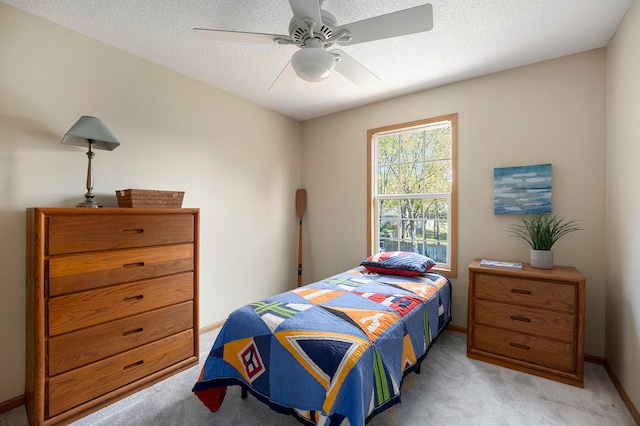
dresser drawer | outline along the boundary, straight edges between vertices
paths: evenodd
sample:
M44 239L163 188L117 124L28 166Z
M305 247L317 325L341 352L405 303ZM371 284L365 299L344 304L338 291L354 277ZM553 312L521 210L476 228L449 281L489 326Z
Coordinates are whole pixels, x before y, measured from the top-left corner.
M116 354L171 335L193 327L193 302L189 301L100 325L51 338L48 343L48 375L53 376L78 367L92 363Z
M48 330L49 336L53 336L73 331L163 307L190 300L194 298L194 277L192 272L188 272L144 281L108 287L56 297L49 300Z
M49 260L49 297L116 284L151 278L171 274L193 270L194 266L194 245L190 244L183 244L99 252L65 255L53 257Z
M563 313L543 310L508 304L498 303L482 300L477 300L475 306L475 320L476 324L480 324L497 327L519 332L562 340L570 343L574 342L575 320L574 315Z
M527 335L480 325L476 325L472 337L475 349L542 366L566 372L576 372L572 344L544 338Z
M194 216L189 214L137 215L86 215L56 215L48 218L48 244L47 249L49 255L149 246L193 242L194 238Z
M47 393L47 402L48 416L54 416L83 403L110 392L178 362L197 355L194 351L194 339L193 330L188 330L180 333L115 356L57 376L50 378Z
M543 281L499 275L475 274L475 298L510 303L526 306L556 310L572 314L576 311L576 285L549 281Z

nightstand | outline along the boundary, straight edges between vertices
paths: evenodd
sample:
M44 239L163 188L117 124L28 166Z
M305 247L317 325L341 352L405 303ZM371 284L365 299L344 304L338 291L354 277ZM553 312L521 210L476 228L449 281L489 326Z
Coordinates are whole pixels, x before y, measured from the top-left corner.
M580 387L583 387L584 353L585 278L575 267L557 266L550 270L536 269L525 263L521 270L479 266L480 260L476 259L468 267L468 323L467 356L476 359Z

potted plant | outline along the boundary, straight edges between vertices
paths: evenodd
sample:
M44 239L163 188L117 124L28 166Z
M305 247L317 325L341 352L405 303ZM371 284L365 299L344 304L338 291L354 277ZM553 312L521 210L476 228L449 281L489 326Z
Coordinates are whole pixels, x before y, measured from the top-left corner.
M567 220L557 214L552 216L550 215L539 214L537 215L525 216L521 217L521 222L510 226L507 230L512 236L524 239L531 247L531 257L530 262L532 267L542 269L553 269L553 253L551 249L554 244L563 236L574 231L583 230L579 225L577 220Z

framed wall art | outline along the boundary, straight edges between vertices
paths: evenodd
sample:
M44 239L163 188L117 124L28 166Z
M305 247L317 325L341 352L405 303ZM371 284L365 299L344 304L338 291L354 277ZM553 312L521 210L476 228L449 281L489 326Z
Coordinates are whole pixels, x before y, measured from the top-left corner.
M494 168L494 214L537 214L552 213L552 172L551 164L539 164L537 165L498 168Z

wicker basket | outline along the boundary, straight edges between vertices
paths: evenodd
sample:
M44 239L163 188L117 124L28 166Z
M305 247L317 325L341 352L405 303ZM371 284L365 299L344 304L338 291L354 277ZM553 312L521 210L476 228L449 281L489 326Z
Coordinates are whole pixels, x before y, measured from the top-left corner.
M184 192L176 191L145 190L139 189L127 189L125 190L117 190L116 193L119 207L123 208L181 208L183 199Z

